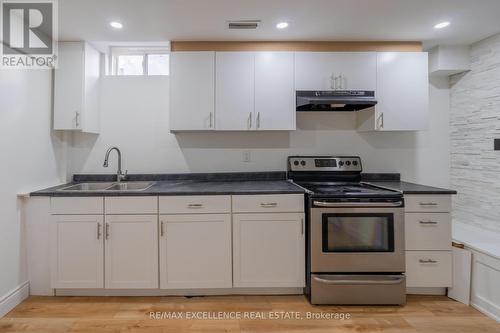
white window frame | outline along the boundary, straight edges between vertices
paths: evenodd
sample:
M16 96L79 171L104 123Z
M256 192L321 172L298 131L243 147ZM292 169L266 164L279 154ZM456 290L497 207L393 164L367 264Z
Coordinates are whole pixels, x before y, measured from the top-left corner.
M142 68L143 66L143 71L142 75L129 75L132 76L150 76L148 72L148 55L169 55L171 51L167 48L163 47L110 47L109 67L111 70L110 75L117 76L129 76L127 75L120 75L118 72L118 60L119 56L128 55L135 55L143 57ZM167 75L151 75L154 76L169 76Z

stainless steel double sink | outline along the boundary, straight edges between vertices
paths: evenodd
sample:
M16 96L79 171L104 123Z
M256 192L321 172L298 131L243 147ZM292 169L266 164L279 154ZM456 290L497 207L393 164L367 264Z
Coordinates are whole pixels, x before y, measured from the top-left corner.
M104 191L142 191L146 190L155 184L155 182L133 181L131 182L89 182L76 184L65 187L57 190L59 191L72 192L81 192Z

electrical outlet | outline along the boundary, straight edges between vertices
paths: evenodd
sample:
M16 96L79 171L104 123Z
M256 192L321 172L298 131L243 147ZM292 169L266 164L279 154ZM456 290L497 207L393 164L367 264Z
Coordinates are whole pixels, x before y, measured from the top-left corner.
M243 153L242 158L243 162L251 162L251 151L247 150L245 151L243 151Z
M500 139L494 139L494 149L495 151L499 151L500 149Z

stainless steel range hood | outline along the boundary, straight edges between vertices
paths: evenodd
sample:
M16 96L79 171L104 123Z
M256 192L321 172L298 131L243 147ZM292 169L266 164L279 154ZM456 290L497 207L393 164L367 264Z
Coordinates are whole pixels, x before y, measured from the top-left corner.
M330 111L357 111L372 107L377 104L374 91L352 90L330 90L328 91L296 91L296 111Z

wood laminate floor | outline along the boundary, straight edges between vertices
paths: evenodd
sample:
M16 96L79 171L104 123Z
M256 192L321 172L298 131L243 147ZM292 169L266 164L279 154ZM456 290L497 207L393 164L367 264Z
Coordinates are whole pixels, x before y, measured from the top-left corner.
M434 332L445 333L489 333L500 333L500 324L489 318L472 308L442 296L409 296L407 306L311 306L303 296L217 296L188 298L180 297L30 297L0 320L0 332L132 332L331 332L367 332L430 333ZM305 319L309 312L319 316L350 315L350 319L329 318L317 319ZM187 319L187 316L212 316L207 319ZM214 316L230 316L234 317L225 319L215 319ZM289 318L272 319L285 316ZM253 315L256 319L247 318ZM171 316L170 320L164 316Z

